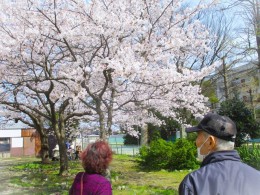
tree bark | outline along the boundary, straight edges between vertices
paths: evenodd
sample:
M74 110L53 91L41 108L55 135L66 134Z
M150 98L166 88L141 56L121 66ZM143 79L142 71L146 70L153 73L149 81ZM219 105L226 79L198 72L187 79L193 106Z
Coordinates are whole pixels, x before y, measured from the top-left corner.
M107 138L106 131L105 127L104 118L100 117L99 121L100 123L100 139L106 140ZM103 115L102 113L101 115Z
M260 70L260 2L258 1L256 1L256 6L255 4L256 12L256 21L255 19L256 23L255 27L256 29L255 28L256 35L257 51L258 57L258 67Z
M149 145L148 144L148 125L146 124L142 127L141 128L141 146Z
M48 164L50 163L49 154L49 148L48 135L47 135L45 130L43 126L43 121L42 123L41 117L33 117L30 115L29 115L33 121L37 132L39 133L41 142L41 148L40 152L42 163L43 164Z
M105 126L105 117L103 112L101 108L101 102L100 100L96 100L96 103L97 113L99 116L99 123L100 137L99 135L100 139L106 140L107 138L107 134Z
M49 154L49 149L48 136L46 135L40 135L41 145L41 152L40 150L42 164L48 164L50 163Z
M226 100L229 99L229 89L228 84L227 71L226 73L227 70L226 69L225 58L222 58L223 72L224 85L224 89L225 97Z
M57 124L54 125L54 131L56 135L57 140L59 147L60 163L60 167L59 174L60 176L64 175L68 173L68 162L67 149L65 143L66 139L65 141L65 122L62 114L60 114L59 119L59 125Z
M59 174L60 176L68 173L68 162L67 149L65 143L65 137L63 137L61 136L58 140L59 149L60 157L60 167Z

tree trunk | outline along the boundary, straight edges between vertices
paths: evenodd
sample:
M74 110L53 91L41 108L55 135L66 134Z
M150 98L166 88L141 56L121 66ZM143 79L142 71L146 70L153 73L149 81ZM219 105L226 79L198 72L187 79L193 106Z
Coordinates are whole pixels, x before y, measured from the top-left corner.
M115 90L113 86L111 89L111 99L109 105L110 106L107 106L108 111L107 114L107 124L108 134L109 136L112 135L112 126L113 110L113 104L116 90Z
M107 139L105 125L104 126L104 121L101 121L100 119L100 139L106 140Z
M107 128L108 136L112 135L112 115L113 111L112 113L112 108L109 108L108 111L107 126Z
M59 176L64 175L68 173L68 162L67 149L65 143L66 142L65 137L65 123L63 114L60 114L59 123L59 125L55 125L55 130L56 136L58 143L59 147L60 163L60 167Z
M48 136L46 135L40 135L41 145L41 150L40 152L43 165L44 164L48 164L50 163L49 154L49 149Z
M105 119L104 114L102 111L100 107L101 107L101 106L100 102L99 105L97 102L97 112L99 116L99 122L100 128L99 126L100 134L100 139L107 140L107 135L105 126L104 117Z
M60 125L53 123L53 127L54 131L58 144L59 148L60 166L59 174L57 174L61 176L68 173L68 162L67 149L65 143L65 136L64 121L63 121L59 123L61 124ZM60 120L62 120L61 117Z
M41 148L40 152L41 158L43 164L48 164L50 163L49 154L49 147L48 136L45 132L45 128L44 130L42 122L41 120L34 120L36 129L40 136L41 144Z
M61 136L58 141L59 148L60 158L60 167L59 174L60 176L68 173L68 162L67 149L65 143L65 137Z
M146 124L142 127L141 128L141 146L149 145L148 144L148 125Z
M260 6L259 1L256 1L256 6L255 4L256 10L256 21L255 19L256 23L255 27L256 37L257 48L258 62L258 67L260 70Z
M229 95L228 82L227 74L226 69L225 58L222 58L223 72L224 85L224 89L225 97L226 100L229 99Z

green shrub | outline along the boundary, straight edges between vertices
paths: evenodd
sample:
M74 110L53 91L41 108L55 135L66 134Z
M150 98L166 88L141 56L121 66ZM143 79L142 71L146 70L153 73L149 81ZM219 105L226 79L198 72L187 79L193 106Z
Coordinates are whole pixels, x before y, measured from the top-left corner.
M169 168L173 170L175 169L179 170L186 169L193 169L198 168L199 164L196 158L197 154L196 147L193 142L189 141L186 139L178 139L174 144L174 146L171 160L170 161L168 167Z
M163 169L167 168L168 163L172 156L173 144L172 142L166 142L166 141L162 139L159 139L151 142L149 147L145 146L140 149L140 155L142 162L142 163L145 167L157 170Z
M259 170L260 170L260 145L258 145L254 144L250 146L246 145L243 145L237 149L241 158L243 162Z
M157 170L163 169L174 170L189 169L193 169L198 167L198 163L196 159L196 148L193 142L189 141L185 139L180 139L173 143L172 142L168 142L162 139L157 139L159 140L152 141L149 146L141 147L140 151L141 165L142 165L147 168Z

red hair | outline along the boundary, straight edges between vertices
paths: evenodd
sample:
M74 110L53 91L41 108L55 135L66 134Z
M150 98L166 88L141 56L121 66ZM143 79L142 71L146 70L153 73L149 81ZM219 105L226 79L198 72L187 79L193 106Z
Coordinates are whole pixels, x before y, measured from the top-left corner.
M82 161L82 165L86 173L94 173L103 174L106 170L107 169L109 164L112 160L112 151L110 147L107 142L100 140L97 141L88 145L86 149L82 152L81 157Z

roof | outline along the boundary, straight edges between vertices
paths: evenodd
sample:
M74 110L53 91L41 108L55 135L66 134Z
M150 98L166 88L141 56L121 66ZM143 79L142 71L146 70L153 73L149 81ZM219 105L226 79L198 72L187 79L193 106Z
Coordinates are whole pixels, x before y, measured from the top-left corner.
M20 122L15 123L13 122L9 122L4 124L0 124L0 129L6 129L4 130L11 129L19 129L28 128L29 126L19 121Z

